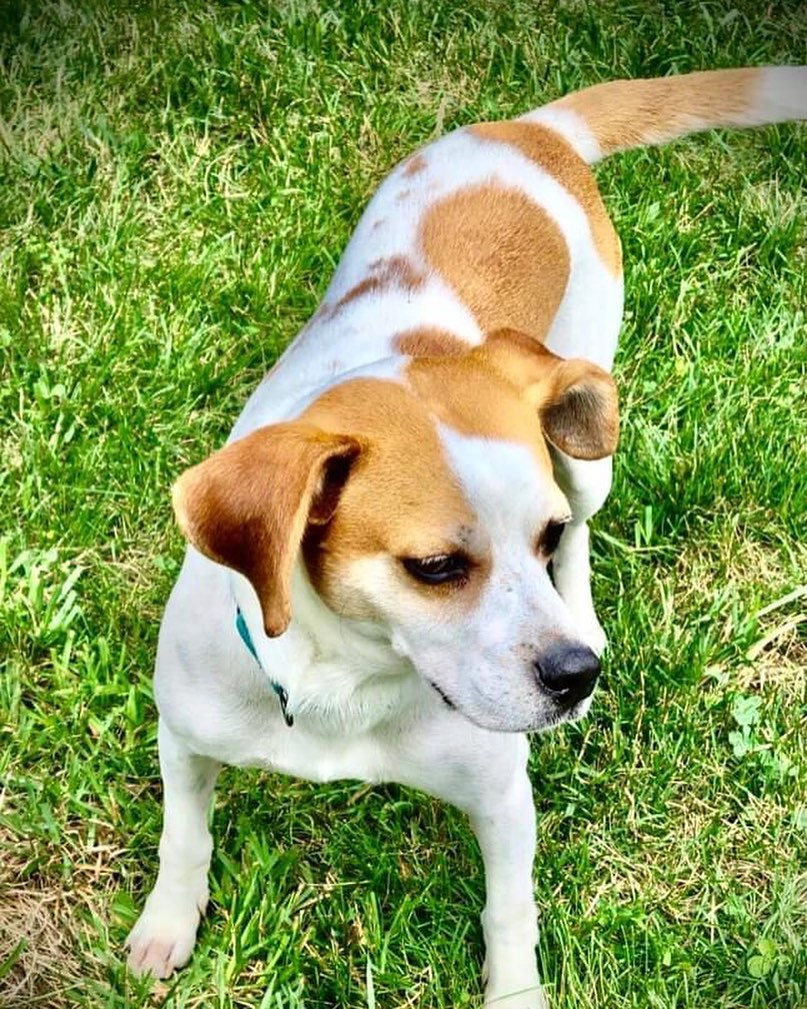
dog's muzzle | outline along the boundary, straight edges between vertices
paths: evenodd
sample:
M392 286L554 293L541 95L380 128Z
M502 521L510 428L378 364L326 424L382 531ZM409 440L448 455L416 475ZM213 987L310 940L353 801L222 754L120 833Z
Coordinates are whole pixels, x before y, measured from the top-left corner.
M600 663L595 653L585 645L564 643L553 646L541 652L535 661L534 666L540 684L552 698L565 707L570 707L587 697L592 693L600 671Z

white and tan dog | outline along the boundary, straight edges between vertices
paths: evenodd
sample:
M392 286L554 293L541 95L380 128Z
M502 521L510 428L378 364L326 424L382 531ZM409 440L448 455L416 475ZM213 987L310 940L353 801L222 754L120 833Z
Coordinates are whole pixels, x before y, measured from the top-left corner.
M391 172L365 211L319 310L251 397L225 448L181 476L173 494L178 521L191 546L169 601L160 633L155 679L165 808L158 880L128 940L131 967L163 978L189 959L208 896L207 876L212 846L206 814L220 764L258 766L323 782L341 778L399 782L434 794L466 811L480 843L486 874L486 1002L522 1009L544 1006L534 958L537 930L532 875L536 824L527 761L529 733L581 716L588 708L605 639L593 609L589 581L587 521L607 498L618 431L617 395L609 371L616 348L623 298L620 245L588 165L616 151L719 125L756 125L807 115L807 67L732 70L597 85L513 120L461 128L426 147Z

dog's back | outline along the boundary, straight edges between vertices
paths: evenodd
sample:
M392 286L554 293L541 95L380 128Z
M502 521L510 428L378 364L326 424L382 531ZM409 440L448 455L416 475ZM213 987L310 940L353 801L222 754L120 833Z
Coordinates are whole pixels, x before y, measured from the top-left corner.
M503 327L523 331L563 357L582 356L609 370L616 350L623 301L621 247L589 165L619 150L668 141L683 134L720 126L751 126L807 117L807 67L765 67L701 72L665 78L613 81L581 90L512 120L462 127L428 145L398 166L383 182L361 218L317 313L285 354L239 422L232 436L238 437L259 426L299 414L314 393L354 371L403 358L462 353Z

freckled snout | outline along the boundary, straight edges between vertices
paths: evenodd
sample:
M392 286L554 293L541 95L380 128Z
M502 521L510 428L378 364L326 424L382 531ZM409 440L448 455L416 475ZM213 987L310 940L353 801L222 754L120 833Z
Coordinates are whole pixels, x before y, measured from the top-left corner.
M600 671L600 663L595 653L583 644L571 644L567 642L547 647L539 654L534 663L534 667L540 683L553 698L565 706L571 706L589 696L593 690Z

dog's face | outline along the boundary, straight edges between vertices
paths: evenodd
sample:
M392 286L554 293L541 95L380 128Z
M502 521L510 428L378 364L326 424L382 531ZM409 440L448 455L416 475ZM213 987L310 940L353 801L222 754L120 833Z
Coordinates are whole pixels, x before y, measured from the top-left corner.
M504 732L539 729L583 712L596 675L596 659L576 635L571 616L552 583L547 566L571 513L553 474L546 437L568 453L592 459L614 451L617 406L611 379L592 364L562 361L513 334L501 334L470 354L411 361L400 381L356 378L328 390L297 422L261 429L184 474L174 498L180 523L190 540L207 554L250 578L262 603L267 634L281 634L290 620L289 572L300 547L313 587L338 616L384 635L448 704L479 725Z

